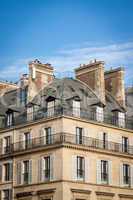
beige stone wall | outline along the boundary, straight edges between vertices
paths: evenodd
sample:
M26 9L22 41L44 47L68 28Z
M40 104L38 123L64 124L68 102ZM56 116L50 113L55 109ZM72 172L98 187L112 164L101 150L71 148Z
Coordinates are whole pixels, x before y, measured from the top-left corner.
M89 137L100 139L100 133L102 133L104 132L108 134L108 140L113 142L120 143L122 142L122 136L128 137L129 139L129 144L132 145L133 145L133 131L122 129L112 126L107 125L103 126L103 124L93 122L88 123L88 121L84 120L76 120L73 118L69 118L69 117L67 118L63 118L63 132L74 134L75 134L76 128L76 127L80 127L84 129L84 136ZM69 127L68 125L69 123Z

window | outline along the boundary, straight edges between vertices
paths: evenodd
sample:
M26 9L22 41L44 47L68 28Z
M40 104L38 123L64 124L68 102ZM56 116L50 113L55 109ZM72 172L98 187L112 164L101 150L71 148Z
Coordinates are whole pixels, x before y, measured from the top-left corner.
M13 124L13 112L12 114L11 112L7 114L7 126L12 126Z
M123 184L126 185L130 185L130 166L127 164L123 164Z
M83 129L78 127L76 127L76 143L78 144L82 144L83 142Z
M4 181L11 181L12 179L12 169L13 171L12 167L12 163L5 163L4 166Z
M12 200L12 190L10 189L5 189L7 190L3 190L3 196L2 194L3 198L2 200Z
M44 182L45 181L50 181L52 179L53 175L53 155L49 155L51 156L46 156L41 158L40 161L40 181Z
M44 179L46 180L50 180L50 156L46 157L44 159Z
M101 161L101 182L104 183L108 183L108 161L102 160Z
M82 180L85 178L85 161L84 157L77 156L77 179Z
M127 137L122 137L122 152L128 152L128 144L129 142Z
M107 133L103 133L103 147L104 149L108 148Z
M26 149L30 148L31 144L31 136L30 132L26 132L25 134L24 132L24 136L25 148Z
M28 184L29 182L29 160L25 160L27 161L23 161L23 182L24 184Z
M118 113L118 126L124 128L125 126L125 113L119 112Z
M26 105L27 101L27 87L25 88L20 88L20 102L22 105Z
M17 163L17 167L16 165L17 169L17 184L30 184L32 181L32 160L26 160L22 161L18 161Z
M47 127L49 128L45 128L46 136L46 144L51 144L52 142L51 128L52 127Z
M8 136L4 137L4 153L10 153L11 149L11 136Z
M54 116L55 106L55 101L54 100L47 103L47 113L48 117L53 116Z
M103 122L104 121L104 117L103 108L98 106L96 108L96 120L100 122Z
M73 100L73 115L77 117L80 117L80 101Z

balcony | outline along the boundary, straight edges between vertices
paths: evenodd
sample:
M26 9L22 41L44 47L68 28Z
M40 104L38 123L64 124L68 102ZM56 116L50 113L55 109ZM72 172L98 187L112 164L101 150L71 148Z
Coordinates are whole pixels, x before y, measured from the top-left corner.
M123 146L122 144L109 141L107 142L106 140L106 146L104 141L95 138L87 137L82 137L82 143L80 144L75 141L77 141L76 136L75 134L63 133L56 133L58 134L51 135L52 141L51 139L51 143L47 144L46 142L46 138L44 137L40 137L31 139L30 144L29 146L25 146L25 141L22 141L12 144L10 150L11 150L9 154L4 154L0 155L1 157L4 156L12 155L16 153L20 153L28 151L37 150L41 148L50 147L52 147L52 145L57 145L65 143L69 144L73 145L72 144L76 145L80 147L87 147L90 149L96 149L118 153L128 155L133 155L133 146L128 145L127 150L128 151L123 151Z
M49 115L49 111L46 110L46 108L43 108L35 112L31 113L23 112L25 113L20 114L16 117L13 120L13 121L12 125L8 126L10 125L7 126L6 119L1 121L0 125L0 129L9 128L19 125L21 125L32 122L35 122L42 119L49 119L55 117L61 116L65 116L74 117L91 121L96 122L112 125L116 127L129 129L133 130L133 119L131 118L125 117L125 119L121 118L121 119L115 116L111 113L110 114L104 113L104 116L101 116L101 114L94 111L90 111L86 109L80 109L80 113L78 116L74 114L73 109L72 107L58 106L57 106L52 109L52 111Z

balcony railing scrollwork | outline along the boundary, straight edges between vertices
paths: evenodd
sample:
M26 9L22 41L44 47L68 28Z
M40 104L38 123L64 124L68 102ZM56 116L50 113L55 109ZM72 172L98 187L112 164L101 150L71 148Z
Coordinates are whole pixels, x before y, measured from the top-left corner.
M106 141L106 145L105 146L105 141L90 137L82 137L82 143L77 143L77 139L75 134L63 133L59 133L51 135L51 139L49 143L46 142L46 137L40 137L32 138L29 143L30 144L25 146L25 141L23 141L17 142L11 145L10 152L8 152L8 154L5 152L1 155L0 156L6 155L14 153L21 152L34 149L48 147L53 145L66 143L70 144L74 144L82 147L83 146L90 148L95 149L105 150L113 152L125 154L129 155L133 155L133 146L129 145L128 146L125 152L123 149L124 149L122 144L120 143L113 142L109 141Z

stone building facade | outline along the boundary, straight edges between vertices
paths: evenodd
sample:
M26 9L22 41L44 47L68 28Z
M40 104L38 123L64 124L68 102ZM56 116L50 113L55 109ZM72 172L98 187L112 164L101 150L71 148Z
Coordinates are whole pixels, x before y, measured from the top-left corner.
M0 199L3 200L96 200L133 200L133 99L133 91L131 87L125 90L124 83L124 68L112 69L106 72L104 70L104 63L100 61L96 61L81 66L75 70L76 79L70 78L56 79L54 76L54 69L49 63L43 64L37 60L29 63L29 75L23 75L20 80L19 87L6 91L1 98L0 105Z

